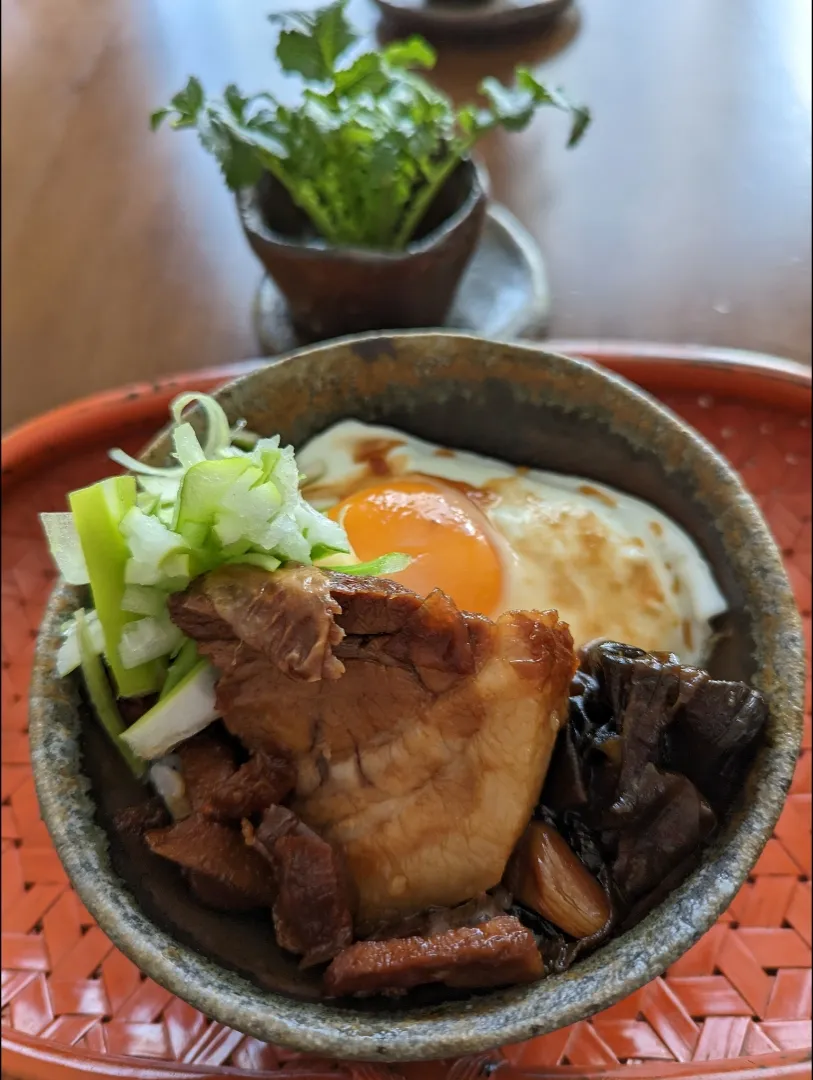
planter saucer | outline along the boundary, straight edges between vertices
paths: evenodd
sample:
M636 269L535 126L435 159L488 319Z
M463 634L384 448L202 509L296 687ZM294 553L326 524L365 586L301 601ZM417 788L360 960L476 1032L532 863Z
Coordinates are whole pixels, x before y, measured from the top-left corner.
M535 28L541 29L571 7L572 0L374 0L384 17L392 27L400 32L418 33L428 36L451 35L486 36L502 32L508 33Z
M543 260L537 245L528 232L506 208L493 204L488 208L481 238L463 278L444 326L504 340L538 337L544 333L549 311L549 296ZM273 281L265 275L254 300L253 320L258 342L264 355L275 355L307 344L294 329L286 301Z

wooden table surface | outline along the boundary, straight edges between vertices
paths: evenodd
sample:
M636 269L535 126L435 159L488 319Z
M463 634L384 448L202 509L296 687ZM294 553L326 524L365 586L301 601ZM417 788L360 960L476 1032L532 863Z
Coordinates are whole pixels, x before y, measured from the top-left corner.
M488 49L443 45L437 81L457 98L469 97L485 73L507 77L517 61L539 63L546 78L593 106L595 124L578 150L565 151L565 119L547 110L521 135L495 135L483 150L496 196L518 216L543 247L553 291L552 335L557 337L632 338L740 347L774 353L810 363L811 0L577 0L577 12L550 34ZM2 0L2 324L4 429L50 406L123 382L251 356L257 351L250 323L250 303L260 277L216 168L191 134L149 133L145 117L195 72L213 92L232 79L249 89L278 88L266 11L293 6L269 0ZM379 16L369 0L352 0L350 12L359 25L374 35Z

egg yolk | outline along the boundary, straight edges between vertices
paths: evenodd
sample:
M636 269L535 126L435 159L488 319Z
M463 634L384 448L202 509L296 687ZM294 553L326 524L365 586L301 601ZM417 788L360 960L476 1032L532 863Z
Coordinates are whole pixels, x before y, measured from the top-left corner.
M472 503L456 491L420 478L381 481L351 495L329 510L329 516L343 525L355 554L363 562L390 552L400 552L413 556L413 563L393 577L423 597L438 587L453 599L460 609L487 615L495 615L502 591L501 566L498 553L487 535L487 522Z

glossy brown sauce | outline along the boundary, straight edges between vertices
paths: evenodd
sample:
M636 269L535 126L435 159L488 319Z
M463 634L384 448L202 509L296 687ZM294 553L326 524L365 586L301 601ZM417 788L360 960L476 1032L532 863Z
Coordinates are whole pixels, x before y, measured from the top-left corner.
M388 460L385 456L371 455L366 462L369 472L372 476L379 477L384 477L392 475L392 471Z
M610 508L615 508L618 502L605 492L590 485L584 484L578 487L580 493L586 496L594 498Z
M366 465L371 476L379 477L391 475L392 471L388 456L393 449L405 445L405 441L400 439L371 438L359 440L354 447L353 456L354 463Z
M457 490L481 509L495 505L501 498L497 490L489 486L477 487L465 481L445 478L419 472L404 472L403 467L389 457L393 450L405 444L403 440L393 439L372 438L358 441L353 450L353 461L363 467L351 477L341 478L329 483L316 482L303 488L306 498L313 503L325 504L338 502L362 490L373 482L388 477L412 477ZM455 458L455 451L440 447L433 452L436 457Z

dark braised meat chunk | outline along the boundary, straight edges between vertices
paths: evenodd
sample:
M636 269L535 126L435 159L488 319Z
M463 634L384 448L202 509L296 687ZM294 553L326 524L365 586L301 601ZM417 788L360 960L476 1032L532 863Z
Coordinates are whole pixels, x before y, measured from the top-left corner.
M302 957L302 967L325 963L353 941L353 927L347 876L340 857L334 849L283 807L275 806L266 811L257 831L244 822L244 833L247 844L263 856L272 869L279 890L272 910L277 940L281 947Z
M190 889L198 901L207 907L224 912L245 912L257 910L259 906L253 897L244 893L237 888L223 880L195 871L189 870L184 872Z
M556 734L566 717L568 690L576 665L570 632L554 612L510 612L494 622L461 611L439 590L425 599L389 580L321 572L312 567L287 568L270 575L252 566L226 567L196 580L186 592L170 597L171 617L222 673L217 686L218 704L227 727L251 752L285 750L294 760L297 778L292 808L301 820L343 854L358 898L358 933L439 906L451 908L496 886L537 802Z
M442 983L449 987L474 989L530 982L542 977L543 965L533 934L512 916L503 915L479 926L447 930L430 937L410 937L393 940L357 942L337 956L325 973L323 986L326 994L332 997L376 994L399 995L421 984Z
M614 884L630 913L638 918L685 875L731 801L768 714L762 695L742 684L720 682L695 669L681 667L674 655L650 654L626 645L606 642L590 646L582 658L582 669L574 680L569 723L560 737L540 803L558 819L566 810L593 834Z
M293 811L286 807L275 805L268 808L263 814L260 824L256 829L248 822L243 822L242 829L245 843L254 848L272 866L276 874L277 866L274 854L274 850L277 840L289 835L312 835L312 830L302 823Z
M637 899L659 885L668 872L691 858L716 826L716 818L708 804L691 782L686 777L661 772L649 762L644 768L639 788L643 795L643 811L636 824L618 831L617 854L612 866L613 878L628 899Z
M269 752L259 750L246 762L238 767L231 748L225 736L211 728L183 742L177 749L187 797L193 810L215 820L239 822L243 818L259 814L268 807L283 801L295 786L295 770L290 756L281 751Z
M693 681L694 692L676 713L673 724L668 728L662 749L664 766L689 778L716 810L720 812L727 808L740 785L756 740L767 720L767 706L761 694L744 684L713 680L707 677Z
M767 719L767 706L761 694L745 684L714 680L705 672L680 665L676 657L669 654L648 654L632 647L608 642L592 647L585 657L583 667L592 684L585 687L584 703L589 713L611 710L617 734L621 737L619 786L626 791L642 765L650 760L665 770L684 774L719 813L725 809Z
M284 800L293 789L296 777L293 763L290 757L281 753L269 753L259 750L216 790L212 793L202 809L203 813L218 820L238 821L246 817L251 817Z
M214 906L235 910L249 910L260 907L271 907L276 896L273 873L260 855L246 846L239 831L208 819L197 813L169 827L146 832L145 840L153 852L175 863L192 874L201 898L215 898Z
M115 818L115 824L118 831L127 835L142 837L147 830L163 828L171 823L171 816L163 799L156 795L144 802L120 811Z
M206 808L222 787L235 773L237 768L231 748L223 738L219 738L215 732L207 730L192 737L180 744L176 751L180 760L180 770L184 782L186 797L193 811L206 813Z
M303 957L301 966L306 967L328 961L353 940L352 921L347 903L346 890L336 856L331 846L314 835L308 836L289 835L277 841L274 853L279 865L278 896L273 908L274 925L278 942L282 947Z

